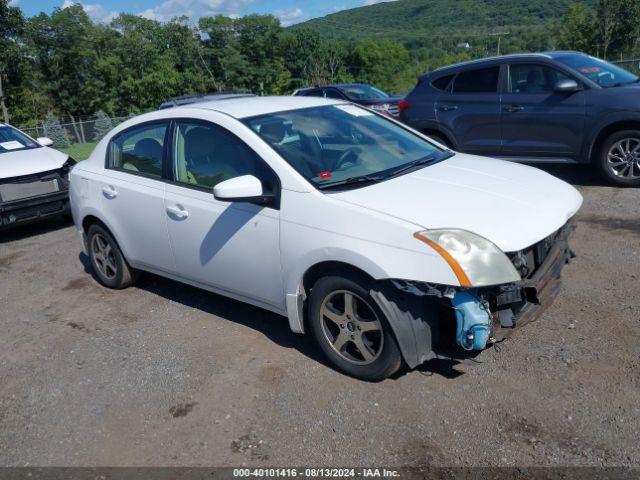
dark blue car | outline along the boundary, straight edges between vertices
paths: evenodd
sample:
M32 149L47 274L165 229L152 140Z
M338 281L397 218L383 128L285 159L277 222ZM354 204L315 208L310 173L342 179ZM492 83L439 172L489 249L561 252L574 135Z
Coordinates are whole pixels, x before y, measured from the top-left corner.
M559 162L594 164L611 183L623 186L640 186L640 85L638 77L621 68L593 57L576 52L559 51L546 53L510 55L467 62L435 70L421 77L418 83L405 99L401 120L455 150L529 162Z

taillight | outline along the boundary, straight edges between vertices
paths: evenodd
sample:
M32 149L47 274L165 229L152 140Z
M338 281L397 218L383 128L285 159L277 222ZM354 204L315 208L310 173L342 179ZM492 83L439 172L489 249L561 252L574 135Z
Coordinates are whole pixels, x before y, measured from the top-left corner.
M400 100L402 101L398 102L398 106L400 111L401 112L410 107L411 105L411 103L405 100Z

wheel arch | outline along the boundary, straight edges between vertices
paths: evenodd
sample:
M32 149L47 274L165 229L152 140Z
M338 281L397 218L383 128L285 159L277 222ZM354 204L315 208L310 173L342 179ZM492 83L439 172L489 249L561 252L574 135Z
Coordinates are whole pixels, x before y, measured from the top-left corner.
M425 128L421 130L421 133L427 136L435 135L442 138L444 141L445 139L447 143L445 146L449 148L455 148L456 144L451 135L440 129L431 127L429 128Z
M620 120L612 122L601 128L591 143L588 153L588 158L591 163L596 163L598 160L598 156L606 139L611 135L619 131L632 129L635 130L640 130L640 118L636 119L626 120Z
M128 262L128 252L125 250L115 234L114 235L114 230L111 225L100 216L98 212L92 211L87 211L81 218L80 225L82 229L85 239L90 227L95 224L98 224L105 228L115 241L120 249L126 261Z

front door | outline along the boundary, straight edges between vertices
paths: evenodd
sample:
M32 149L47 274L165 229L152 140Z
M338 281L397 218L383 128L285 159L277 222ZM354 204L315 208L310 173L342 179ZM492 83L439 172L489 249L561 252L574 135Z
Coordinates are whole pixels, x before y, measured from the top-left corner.
M112 222L109 226L128 260L135 265L168 272L174 271L174 263L164 217L164 195L165 183L162 178L164 149L168 131L168 122L154 122L123 131L110 142L108 149L108 164L100 183L102 208L106 218Z
M452 132L455 138L457 150L468 153L487 154L499 154L501 149L500 112L500 97L498 90L500 71L500 65L478 68L460 72L455 76L451 90L440 94L436 103L436 118L439 123L446 125L448 131Z
M584 91L562 93L554 91L555 84L560 80L573 79L566 73L547 65L535 63L514 63L509 66L505 92L502 97L502 131L504 155L523 156L554 157L563 156L574 159L578 157L582 143L586 112Z
M174 182L167 185L165 193L165 217L179 275L187 279L280 308L284 308L284 299L279 246L280 216L277 207L266 207L244 202L224 202L216 200L213 195L213 186L222 181L242 175L254 175L261 180L266 191L278 192L278 181L276 176L258 155L236 136L220 126L207 122L187 120L177 120L173 128L172 163Z

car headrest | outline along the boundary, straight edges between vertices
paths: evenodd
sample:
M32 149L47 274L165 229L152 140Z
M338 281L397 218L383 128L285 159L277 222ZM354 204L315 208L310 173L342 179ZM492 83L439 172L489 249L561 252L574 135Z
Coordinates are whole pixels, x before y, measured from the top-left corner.
M527 83L533 85L542 85L546 82L542 73L539 69L533 69L528 72L527 79Z
M151 138L147 138L139 140L135 143L133 151L134 155L145 158L157 160L162 158L162 146L158 140Z
M194 127L188 131L184 138L185 146L185 153L187 158L190 159L197 158L212 153L217 142L215 140L212 130L205 127Z
M284 139L286 131L285 127L284 122L278 121L276 122L272 122L262 125L260 129L260 134L266 138L269 142L276 143L280 143Z

